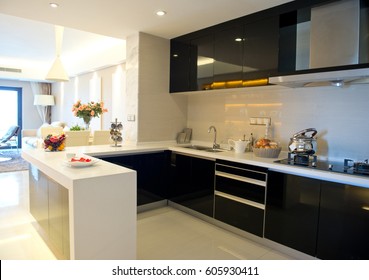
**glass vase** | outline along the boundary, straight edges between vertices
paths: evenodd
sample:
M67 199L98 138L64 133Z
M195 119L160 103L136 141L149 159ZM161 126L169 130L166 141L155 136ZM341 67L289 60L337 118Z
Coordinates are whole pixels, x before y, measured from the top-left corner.
M87 130L91 129L90 128L91 117L90 116L87 116L83 117L83 120L85 125L85 129Z

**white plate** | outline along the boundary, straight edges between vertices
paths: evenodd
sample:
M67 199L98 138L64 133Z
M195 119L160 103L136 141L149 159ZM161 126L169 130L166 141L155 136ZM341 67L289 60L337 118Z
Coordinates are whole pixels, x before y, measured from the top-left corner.
M67 160L65 161L66 165L70 166L71 167L86 167L91 166L95 164L100 160L97 159L91 159L91 161L89 162L85 162L75 161Z

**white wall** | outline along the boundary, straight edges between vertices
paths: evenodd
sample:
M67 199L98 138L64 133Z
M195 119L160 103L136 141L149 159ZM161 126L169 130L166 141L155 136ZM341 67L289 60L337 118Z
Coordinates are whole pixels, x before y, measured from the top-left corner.
M178 132L182 131L186 127L187 113L187 97L169 94L170 41L169 40L143 33L139 33L139 51L138 94L138 142L146 142L175 140Z
M79 98L84 104L91 101L98 102L104 101L104 106L108 109L108 112L103 114L98 118L93 118L91 122L91 129L109 129L112 121L116 118L121 122L124 114L122 104L118 104L118 107L114 102L122 102L121 98L125 91L125 77L124 64L121 64L78 76L70 79L68 82L57 83L53 83L53 93L56 97L56 106L53 107L52 116L53 121L61 120L66 122L69 127L78 124L84 126L83 120L77 117L73 116L72 110L72 106Z
M101 97L109 111L100 118L93 119L91 123L91 129L109 129L111 121L117 119L123 123L123 141L130 143L164 141L175 141L178 132L182 131L186 127L187 117L187 96L169 95L169 53L170 41L162 38L143 33L137 33L127 37L127 59L125 64L111 67L76 77L67 82L53 84L53 93L56 97L56 104L53 108L52 115L52 121L61 120L66 122L70 126L77 124L83 125L82 120L73 116L71 109L74 102L79 98L84 103L91 101L91 87L93 78L101 90ZM127 121L128 115L134 115L135 121Z
M245 133L247 137L252 133L257 137L264 136L265 126L249 125L249 117L265 116L271 117L273 137L280 142L284 150L288 150L287 146L291 136L301 130L312 127L318 130L317 139L318 154L332 158L352 158L356 160L363 160L369 157L369 145L364 141L369 138L369 126L367 122L369 118L369 85L353 85L346 88L324 87L291 89L287 88L281 89L249 88L243 91L235 93L220 94L220 91L213 91L203 95L190 95L188 102L188 126L193 128L193 140L212 142L213 136L207 133L209 125L216 125L218 132L218 142L226 143L228 138L242 138Z
M42 125L42 121L37 111L36 106L33 105L33 101L34 99L31 87L30 82L23 81L7 80L0 80L0 84L1 86L22 88L22 118L23 122L22 127L24 129L34 129L38 128Z

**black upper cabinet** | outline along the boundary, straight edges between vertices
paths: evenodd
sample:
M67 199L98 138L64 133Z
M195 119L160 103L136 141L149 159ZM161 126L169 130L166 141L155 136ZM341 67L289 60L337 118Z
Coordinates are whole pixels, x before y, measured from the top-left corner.
M279 60L278 75L297 74L351 69L369 67L369 54L368 50L369 42L369 8L369 0L347 1L341 1L337 0L335 1L303 1L298 1L302 5L298 5L291 9L284 11L280 14L279 47Z
M170 52L171 57L170 62L170 92L174 92L187 91L190 89L190 72L194 71L190 69L190 43L185 41L175 40L171 40L170 45Z
M226 88L225 82L234 81L242 81L242 60L243 56L244 34L243 24L237 24L237 25L229 27L224 30L220 30L214 34L214 64L213 71L214 83L211 89L222 88Z
M245 81L263 78L267 78L277 73L278 69L279 36L279 16L274 16L253 22L245 23L244 40L243 69L243 75L242 79Z
M213 34L207 34L191 40L190 47L190 74L189 72L190 84L189 82L190 88L187 90L202 90L209 89L209 85L213 84L214 60L214 38Z
M260 79L281 75L306 73L369 67L369 55L368 51L369 41L369 0L360 0L359 33L356 39L342 40L342 34L347 35L354 34L357 27L352 27L349 32L332 32L336 30L347 29L345 22L342 28L334 28L335 22L326 34L336 34L335 39L323 41L313 34L318 34L323 27L331 23L323 21L329 16L317 16L316 7L327 7L329 13L329 6L351 1L329 0L297 0L236 19L182 36L171 40L170 92L193 91L257 85L262 85ZM356 62L350 63L340 59L348 55L341 49L344 42L359 41L357 46L358 58ZM339 59L333 64L329 63L328 55L321 55L323 46L327 54L336 53ZM341 13L345 14L345 9L341 7ZM336 38L340 42L335 45ZM348 16L348 23L352 22ZM331 42L332 46L326 47Z
M250 21L244 19L244 18L217 26L208 30L198 32L188 36L174 39L171 40L171 53L170 92L190 91L240 87L245 86L245 81L263 78L267 78L277 72L278 64L278 48L279 16L272 16Z

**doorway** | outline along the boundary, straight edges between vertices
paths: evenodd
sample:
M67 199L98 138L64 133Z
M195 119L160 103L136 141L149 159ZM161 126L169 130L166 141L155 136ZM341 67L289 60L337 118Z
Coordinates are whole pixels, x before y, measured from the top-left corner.
M0 86L0 98L2 105L0 112L0 137L5 134L8 129L13 125L18 125L22 130L22 88L14 87L8 87ZM21 134L19 134L17 140L18 148L21 148Z

